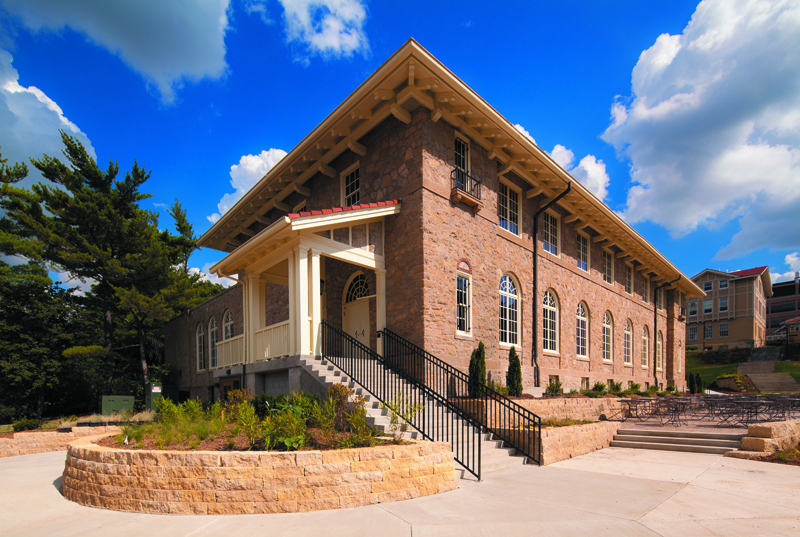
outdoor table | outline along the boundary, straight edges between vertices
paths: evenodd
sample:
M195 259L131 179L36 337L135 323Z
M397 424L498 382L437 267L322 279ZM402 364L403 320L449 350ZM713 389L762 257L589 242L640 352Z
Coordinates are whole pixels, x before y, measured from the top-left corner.
M626 399L621 401L621 403L627 405L627 414L625 420L629 417L642 421L648 417L649 417L649 413L650 399L633 398L631 399Z
M659 406L659 416L661 421L661 425L667 424L671 424L677 427L688 424L684 417L688 410L692 401L668 398L667 398L658 402Z

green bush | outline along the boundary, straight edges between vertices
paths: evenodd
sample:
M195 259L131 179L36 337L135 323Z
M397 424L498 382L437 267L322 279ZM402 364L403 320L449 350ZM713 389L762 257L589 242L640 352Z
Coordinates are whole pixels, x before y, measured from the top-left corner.
M606 388L606 384L600 381L596 381L592 388L592 391L597 392L605 392Z
M562 384L559 380L551 380L547 387L545 391L546 395L553 397L557 396L562 394L563 389Z
M509 365L506 377L506 385L508 388L509 396L521 396L523 391L521 367L520 361L514 346L512 346L509 352Z
M472 353L469 365L469 380L468 389L470 397L480 397L484 395L484 387L486 384L485 346L481 340L478 346Z
M12 424L12 428L15 432L39 429L41 426L41 421L36 419L28 418L24 418Z
M618 393L622 392L622 382L620 381L611 381L609 387L609 391L613 393Z
M629 391L635 393L640 391L641 389L641 384L639 383L631 383L628 390L625 392Z
M659 388L657 384L653 384L648 387L646 391L649 394L653 394L657 393Z

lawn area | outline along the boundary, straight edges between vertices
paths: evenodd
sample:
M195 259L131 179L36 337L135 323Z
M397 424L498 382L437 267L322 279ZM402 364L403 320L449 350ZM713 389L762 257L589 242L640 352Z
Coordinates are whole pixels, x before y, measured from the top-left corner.
M738 369L738 364L714 365L701 364L697 358L692 356L687 356L686 361L686 372L690 374L699 373L702 379L707 385L712 383L720 376L728 374L736 374ZM800 368L797 369L800 373Z
M779 361L775 363L775 373L788 373L800 384L800 362L794 361Z
M60 420L43 421L41 429L45 430L50 429L57 429L61 420ZM2 433L13 432L12 424L8 424L4 425L0 425L0 434Z

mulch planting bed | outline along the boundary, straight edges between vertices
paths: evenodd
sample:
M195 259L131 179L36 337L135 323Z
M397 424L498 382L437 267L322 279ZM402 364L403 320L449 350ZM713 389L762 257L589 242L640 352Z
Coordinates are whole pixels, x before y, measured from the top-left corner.
M752 459L757 461L774 463L797 466L800 466L800 444L792 450L788 450L781 453L774 453L768 456Z

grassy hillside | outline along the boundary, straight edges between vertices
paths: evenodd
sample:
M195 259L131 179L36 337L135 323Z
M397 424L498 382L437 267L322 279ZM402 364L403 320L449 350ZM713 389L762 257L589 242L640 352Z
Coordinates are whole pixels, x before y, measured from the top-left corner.
M695 356L688 355L686 358L686 372L690 374L699 373L702 379L706 385L711 384L720 376L728 374L736 374L738 369L738 364L714 365L701 364ZM800 373L800 368L798 369Z
M780 361L775 363L775 373L789 373L800 384L800 362L794 361Z

